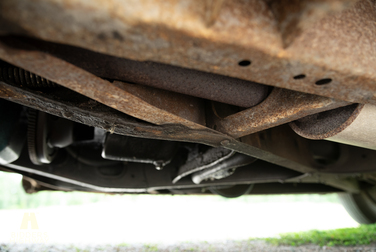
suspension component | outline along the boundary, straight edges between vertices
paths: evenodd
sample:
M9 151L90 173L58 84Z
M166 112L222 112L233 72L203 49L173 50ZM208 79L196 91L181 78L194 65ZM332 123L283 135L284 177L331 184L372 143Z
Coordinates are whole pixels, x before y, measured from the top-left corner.
M12 162L18 159L24 145L24 141L26 134L26 126L20 122L20 118L22 114L22 106L8 101L6 100L0 99L0 164L7 164Z
M2 81L8 83L13 83L18 85L25 86L31 88L53 88L58 86L57 84L37 75L25 70L8 64L1 61L0 66L0 81Z
M210 180L221 179L227 177L231 175L235 172L236 168L248 165L257 160L250 156L245 155L240 153L236 153L225 160L214 165L199 171L192 174L192 180L195 184L199 184L205 180Z
M256 159L250 156L244 155L228 149L220 147L215 147L217 148L212 148L203 153L198 154L197 156L189 160L183 165L179 168L178 175L174 178L172 182L176 183L184 177L192 174L192 181L196 184L200 184L204 180L210 180L221 179L227 177L231 175L235 172L236 168L240 167L245 166L255 161Z
M52 162L56 155L57 149L49 144L48 143L50 132L50 119L47 113L31 109L28 112L28 139L27 137L29 155L30 159L33 163L37 165L48 164Z

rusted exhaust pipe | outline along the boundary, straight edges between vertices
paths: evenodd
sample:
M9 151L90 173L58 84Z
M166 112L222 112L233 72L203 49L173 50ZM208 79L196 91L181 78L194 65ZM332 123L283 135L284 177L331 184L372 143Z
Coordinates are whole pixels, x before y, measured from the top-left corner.
M308 116L290 123L291 128L298 134L303 137L310 139L322 139L375 150L376 150L376 106L368 104L353 104L348 106L335 109Z

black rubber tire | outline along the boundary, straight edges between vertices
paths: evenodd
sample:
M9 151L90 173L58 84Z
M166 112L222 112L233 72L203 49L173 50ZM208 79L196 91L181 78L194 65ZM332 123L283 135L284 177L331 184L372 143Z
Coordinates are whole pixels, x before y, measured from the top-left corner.
M339 198L342 204L352 218L356 221L361 224L371 224L376 223L376 202L366 190L358 194L339 193Z

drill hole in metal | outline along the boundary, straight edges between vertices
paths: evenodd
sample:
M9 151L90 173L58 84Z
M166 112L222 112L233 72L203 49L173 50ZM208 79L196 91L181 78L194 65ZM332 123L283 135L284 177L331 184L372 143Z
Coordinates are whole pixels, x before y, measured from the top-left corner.
M300 79L303 79L307 76L304 74L299 74L301 75L297 75L292 78L296 80Z
M247 60L243 60L239 62L238 65L244 67L251 65L251 61Z
M332 83L332 79L328 78L324 78L326 79L322 79L315 82L317 83L314 84L319 85L325 85L330 83L331 81Z

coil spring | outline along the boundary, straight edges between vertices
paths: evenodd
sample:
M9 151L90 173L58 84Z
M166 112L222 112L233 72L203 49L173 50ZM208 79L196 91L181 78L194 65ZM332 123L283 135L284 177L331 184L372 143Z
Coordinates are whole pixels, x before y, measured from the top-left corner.
M13 83L19 85L25 86L31 88L53 88L58 86L57 84L37 75L23 69L17 67L11 66L0 66L0 81L3 81L7 83Z

